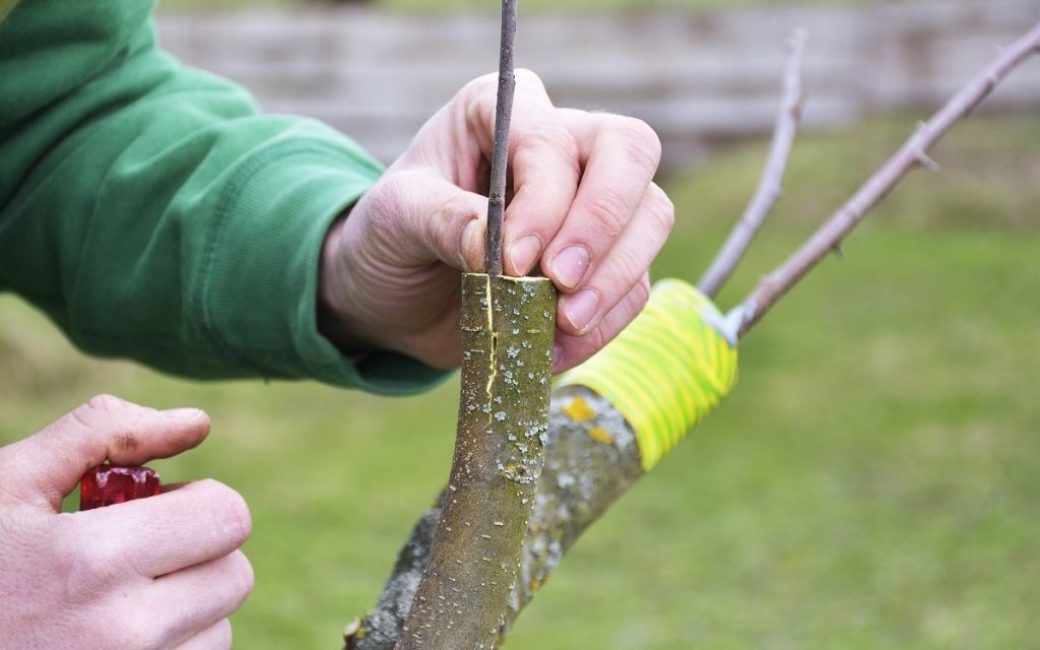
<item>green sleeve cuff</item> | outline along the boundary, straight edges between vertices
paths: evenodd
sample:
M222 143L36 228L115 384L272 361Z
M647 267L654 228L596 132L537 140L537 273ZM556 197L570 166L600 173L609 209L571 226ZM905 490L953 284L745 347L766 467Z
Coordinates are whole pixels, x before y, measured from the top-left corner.
M329 384L352 387L383 395L407 395L429 389L450 374L399 354L383 351L370 352L355 361L346 356L318 331L317 291L320 255L324 238L333 221L362 195L381 173L380 166L358 150L349 156L343 149L317 141L294 139L277 144L256 156L229 185L215 216L195 297L205 335L227 356L236 357L263 377L312 378Z

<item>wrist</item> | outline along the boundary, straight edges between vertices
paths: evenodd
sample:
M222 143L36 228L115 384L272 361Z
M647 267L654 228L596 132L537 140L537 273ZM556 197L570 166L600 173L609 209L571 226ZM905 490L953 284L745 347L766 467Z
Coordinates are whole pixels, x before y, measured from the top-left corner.
M356 334L350 324L350 318L343 306L345 293L342 279L344 271L341 262L343 235L350 209L348 207L331 225L323 241L319 265L319 277L317 289L317 324L319 333L331 342L346 356L357 358L373 350L376 347Z

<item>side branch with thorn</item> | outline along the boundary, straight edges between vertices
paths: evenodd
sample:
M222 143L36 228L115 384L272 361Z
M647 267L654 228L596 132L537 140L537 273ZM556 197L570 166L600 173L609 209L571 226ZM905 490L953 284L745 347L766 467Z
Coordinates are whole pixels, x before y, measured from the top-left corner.
M788 159L801 117L804 99L801 78L804 53L807 37L806 30L799 28L792 35L789 42L789 55L785 70L783 96L776 120L770 152L759 184L751 200L723 246L698 283L700 291L710 297L716 295L731 275L782 193L782 183Z
M958 121L966 116L981 102L1017 67L1040 50L1040 22L1004 52L960 90L928 121L920 125L915 134L836 212L821 226L805 244L772 273L764 277L748 297L730 312L727 319L740 337L765 315L773 305L807 273L832 251L840 250L842 241L869 212L916 166L937 170L938 165L928 157L928 152Z

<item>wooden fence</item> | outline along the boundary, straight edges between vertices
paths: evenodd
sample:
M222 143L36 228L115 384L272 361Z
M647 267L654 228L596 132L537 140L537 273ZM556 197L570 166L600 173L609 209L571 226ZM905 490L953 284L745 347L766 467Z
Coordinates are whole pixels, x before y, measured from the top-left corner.
M792 7L736 10L552 13L521 15L517 52L519 63L540 73L557 105L602 109L642 117L661 133L668 163L685 164L719 142L769 132L777 102L787 34L797 25L810 30L805 82L811 99L804 117L809 128L851 122L870 112L934 107L995 53L1040 18L1040 0L941 0L898 2L877 0L859 8ZM315 116L354 136L381 159L390 160L401 152L421 123L469 79L492 70L497 60L497 13L401 13L362 7L342 8L314 7L296 10L268 8L226 13L162 14L159 21L162 44L187 63L225 75L251 88L265 110ZM1040 62L1029 62L987 104L987 110L1040 110Z

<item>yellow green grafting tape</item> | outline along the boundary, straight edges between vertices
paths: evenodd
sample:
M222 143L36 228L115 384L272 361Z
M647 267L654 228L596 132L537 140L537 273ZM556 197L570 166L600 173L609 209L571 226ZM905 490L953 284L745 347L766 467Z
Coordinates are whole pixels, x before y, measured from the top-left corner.
M563 375L560 385L583 385L603 396L623 415L636 434L643 470L649 471L731 390L737 375L737 346L722 332L724 319L712 301L686 282L670 279L656 283L644 311L613 341L586 363Z

